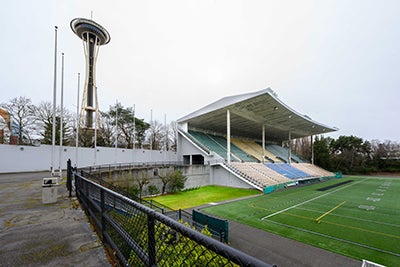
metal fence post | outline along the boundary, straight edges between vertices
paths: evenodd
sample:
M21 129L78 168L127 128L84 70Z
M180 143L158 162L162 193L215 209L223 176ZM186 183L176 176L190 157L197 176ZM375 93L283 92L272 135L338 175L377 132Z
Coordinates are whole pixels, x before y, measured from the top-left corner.
M148 250L149 262L149 266L156 266L156 257L155 230L155 221L154 217L150 214L148 214Z
M66 185L67 189L69 192L69 196L71 199L72 195L72 170L71 161L72 160L68 159L67 164L67 181Z
M104 195L105 193L103 189L100 189L100 197L101 215L101 225L102 241L105 242L106 240L105 236L106 230L106 223L104 214L105 212L105 197Z

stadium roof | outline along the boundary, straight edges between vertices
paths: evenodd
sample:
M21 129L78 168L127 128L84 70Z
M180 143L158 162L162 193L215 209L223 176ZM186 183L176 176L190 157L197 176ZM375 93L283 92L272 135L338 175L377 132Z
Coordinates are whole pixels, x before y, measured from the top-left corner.
M280 142L288 140L289 130L291 133L291 138L293 139L331 132L339 129L335 127L330 127L315 121L306 115L302 115L289 107L280 100L272 89L268 88L255 92L225 97L185 116L177 120L180 125L187 123L188 129L199 130L217 134L226 135L227 129L227 110L230 111L231 136L235 136L260 140L262 135L262 125L265 125L265 141Z

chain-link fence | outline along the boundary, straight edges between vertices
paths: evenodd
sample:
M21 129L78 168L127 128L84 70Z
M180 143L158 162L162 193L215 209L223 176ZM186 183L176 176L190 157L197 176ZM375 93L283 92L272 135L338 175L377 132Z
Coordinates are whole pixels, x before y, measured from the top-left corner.
M108 182L103 177L103 173L107 173L107 171L112 170L119 172L128 171L138 168L156 168L162 166L175 166L173 167L182 166L175 163L167 163L149 163L146 165L120 164L114 164L92 167L81 168L78 170L81 175L99 184L133 200L165 215L175 220L189 224L192 227L200 231L204 229L207 225L195 220L194 219L192 214L184 210L174 210L158 202L151 200L146 200L136 195L131 194L125 189ZM211 236L217 240L224 242L228 242L228 232L223 228L209 227L207 231L210 232Z
M193 229L190 225L176 221L168 216L148 207L82 176L79 172L75 172L75 186L77 195L104 243L111 248L121 264L125 266L244 266L272 266L261 261L216 240L210 237L210 233L205 228L202 233Z

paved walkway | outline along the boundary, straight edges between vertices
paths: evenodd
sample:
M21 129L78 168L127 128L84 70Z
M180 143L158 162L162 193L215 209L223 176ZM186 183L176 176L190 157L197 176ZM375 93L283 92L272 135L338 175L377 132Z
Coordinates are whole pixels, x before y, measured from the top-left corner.
M0 266L83 266L87 267L96 266L111 266L108 261L104 250L96 234L91 228L87 218L76 200L69 199L64 184L58 186L58 201L53 204L42 204L42 178L50 176L46 173L34 173L0 174Z

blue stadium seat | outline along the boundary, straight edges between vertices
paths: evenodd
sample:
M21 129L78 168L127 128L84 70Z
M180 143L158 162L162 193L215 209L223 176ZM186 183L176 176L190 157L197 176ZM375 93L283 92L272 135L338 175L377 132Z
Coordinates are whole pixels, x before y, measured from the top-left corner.
M296 168L289 164L285 163L265 163L266 166L271 169L283 175L288 178L293 179L297 179L304 178L312 176Z

